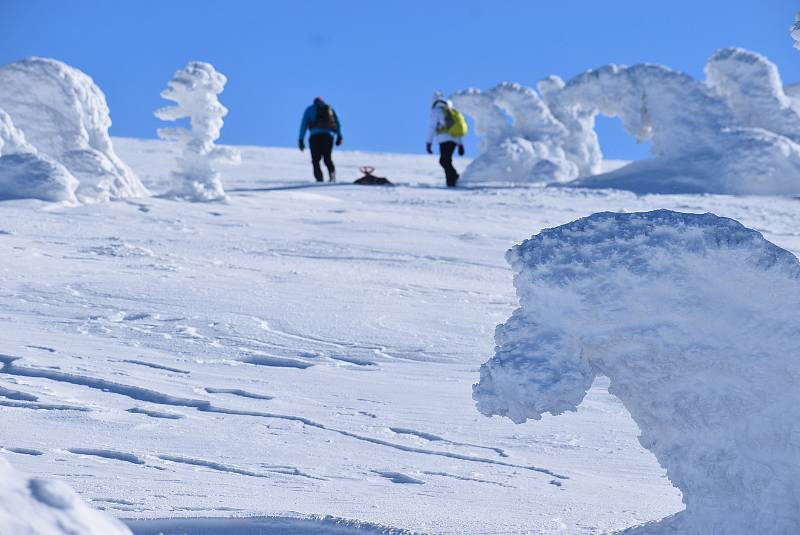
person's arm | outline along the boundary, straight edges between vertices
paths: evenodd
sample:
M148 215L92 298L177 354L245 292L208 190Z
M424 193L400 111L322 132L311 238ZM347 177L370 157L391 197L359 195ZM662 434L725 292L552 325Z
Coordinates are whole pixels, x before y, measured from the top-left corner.
M333 115L336 131L336 138L335 142L336 146L340 146L343 142L343 138L341 130L341 124L337 114L335 110L331 108Z
M435 134L436 135L440 120L440 108L436 107L431 110L430 120L429 124L428 133L426 140L426 145L431 145L433 142Z
M301 122L298 140L302 142L304 140L308 126L310 121L309 115L309 111L307 108L304 112Z

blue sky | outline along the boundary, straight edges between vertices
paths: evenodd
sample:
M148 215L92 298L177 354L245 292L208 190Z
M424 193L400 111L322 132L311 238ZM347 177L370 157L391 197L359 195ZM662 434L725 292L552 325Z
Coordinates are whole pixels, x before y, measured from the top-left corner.
M151 112L165 103L158 96L173 72L191 60L209 61L230 78L221 100L230 110L222 135L222 143L294 147L301 113L317 94L331 102L342 118L346 149L400 152L422 152L431 94L437 88L449 93L467 87L488 88L503 80L530 85L551 73L567 78L606 63L661 63L701 78L705 61L718 47L741 46L764 54L777 64L785 82L800 81L800 52L794 50L787 30L800 3L788 0L671 0L667 2L640 0L481 1L437 2L410 0L391 2L359 0L328 1L94 0L0 0L0 64L33 55L55 57L90 74L107 96L113 121L112 134L151 138L161 124ZM634 158L644 156L647 147L637 146L616 120L604 119L597 124L601 145L607 158Z

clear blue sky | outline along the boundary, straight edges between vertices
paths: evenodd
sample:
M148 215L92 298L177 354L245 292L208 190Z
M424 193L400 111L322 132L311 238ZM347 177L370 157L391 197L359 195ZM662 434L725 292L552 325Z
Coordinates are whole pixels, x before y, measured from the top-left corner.
M350 149L407 152L422 152L431 94L437 88L449 93L467 87L488 88L503 80L530 85L552 73L567 78L606 63L661 63L701 78L705 61L718 47L741 46L764 54L777 64L785 82L800 81L800 52L794 50L787 31L800 2L785 0L534 0L434 2L422 0L385 1L365 0L319 1L105 0L0 0L0 64L33 55L57 58L89 73L105 93L111 110L113 135L153 138L160 123L151 112L165 103L158 96L173 72L191 60L209 61L230 80L221 100L230 110L222 134L222 143L295 146L301 112L317 94L332 102L342 119L346 145ZM645 153L622 130L617 121L605 119L598 126L602 148L609 158L635 158Z

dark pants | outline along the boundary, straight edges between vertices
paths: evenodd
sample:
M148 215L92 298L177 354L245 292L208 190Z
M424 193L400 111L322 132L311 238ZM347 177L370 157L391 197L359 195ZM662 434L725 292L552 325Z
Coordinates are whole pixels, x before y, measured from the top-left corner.
M333 178L335 172L335 168L332 159L333 141L333 136L324 133L320 134L311 135L309 139L309 144L312 161L314 176L317 182L323 182L323 173L320 164L322 158L329 173L329 178Z
M439 143L440 151L440 159L439 161L445 172L447 187L455 187L459 177L459 175L452 163L453 155L457 147L457 143L450 141Z

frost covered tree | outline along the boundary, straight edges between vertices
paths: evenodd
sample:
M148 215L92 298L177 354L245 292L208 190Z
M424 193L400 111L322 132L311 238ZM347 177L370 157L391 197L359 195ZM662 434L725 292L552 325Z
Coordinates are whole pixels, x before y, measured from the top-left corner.
M215 141L219 138L224 116L229 112L218 100L218 96L224 89L228 79L209 63L194 61L177 71L165 90L161 94L162 98L175 102L175 106L161 108L154 113L160 120L171 121L188 118L192 128L162 128L157 131L162 139L176 141L182 144L183 148L178 169L172 172L176 182L171 195L191 201L218 201L226 198L219 172L214 164L223 162L238 163L240 157L238 151L227 147L216 146Z
M502 181L521 182L564 182L599 171L600 156L596 137L590 129L589 135L581 136L579 130L571 130L555 117L548 106L533 89L510 83L502 83L487 92L474 89L457 92L451 97L456 107L472 117L480 142L481 154L466 168L461 179L466 182Z
M77 69L54 59L34 57L0 66L0 106L7 112L16 128L22 132L28 143L42 157L62 164L79 183L76 193L79 200L85 202L132 197L142 197L150 194L136 175L115 153L108 131L111 124L109 110L103 93L90 77Z
M576 410L597 376L609 377L609 391L620 399L640 428L640 444L654 454L672 483L681 491L687 509L662 521L627 531L631 535L800 534L800 441L797 430L800 413L800 267L797 258L736 221L711 214L687 214L662 210L645 213L599 213L540 233L507 252L520 306L495 332L496 354L483 366L472 394L482 414L507 416L516 423Z

